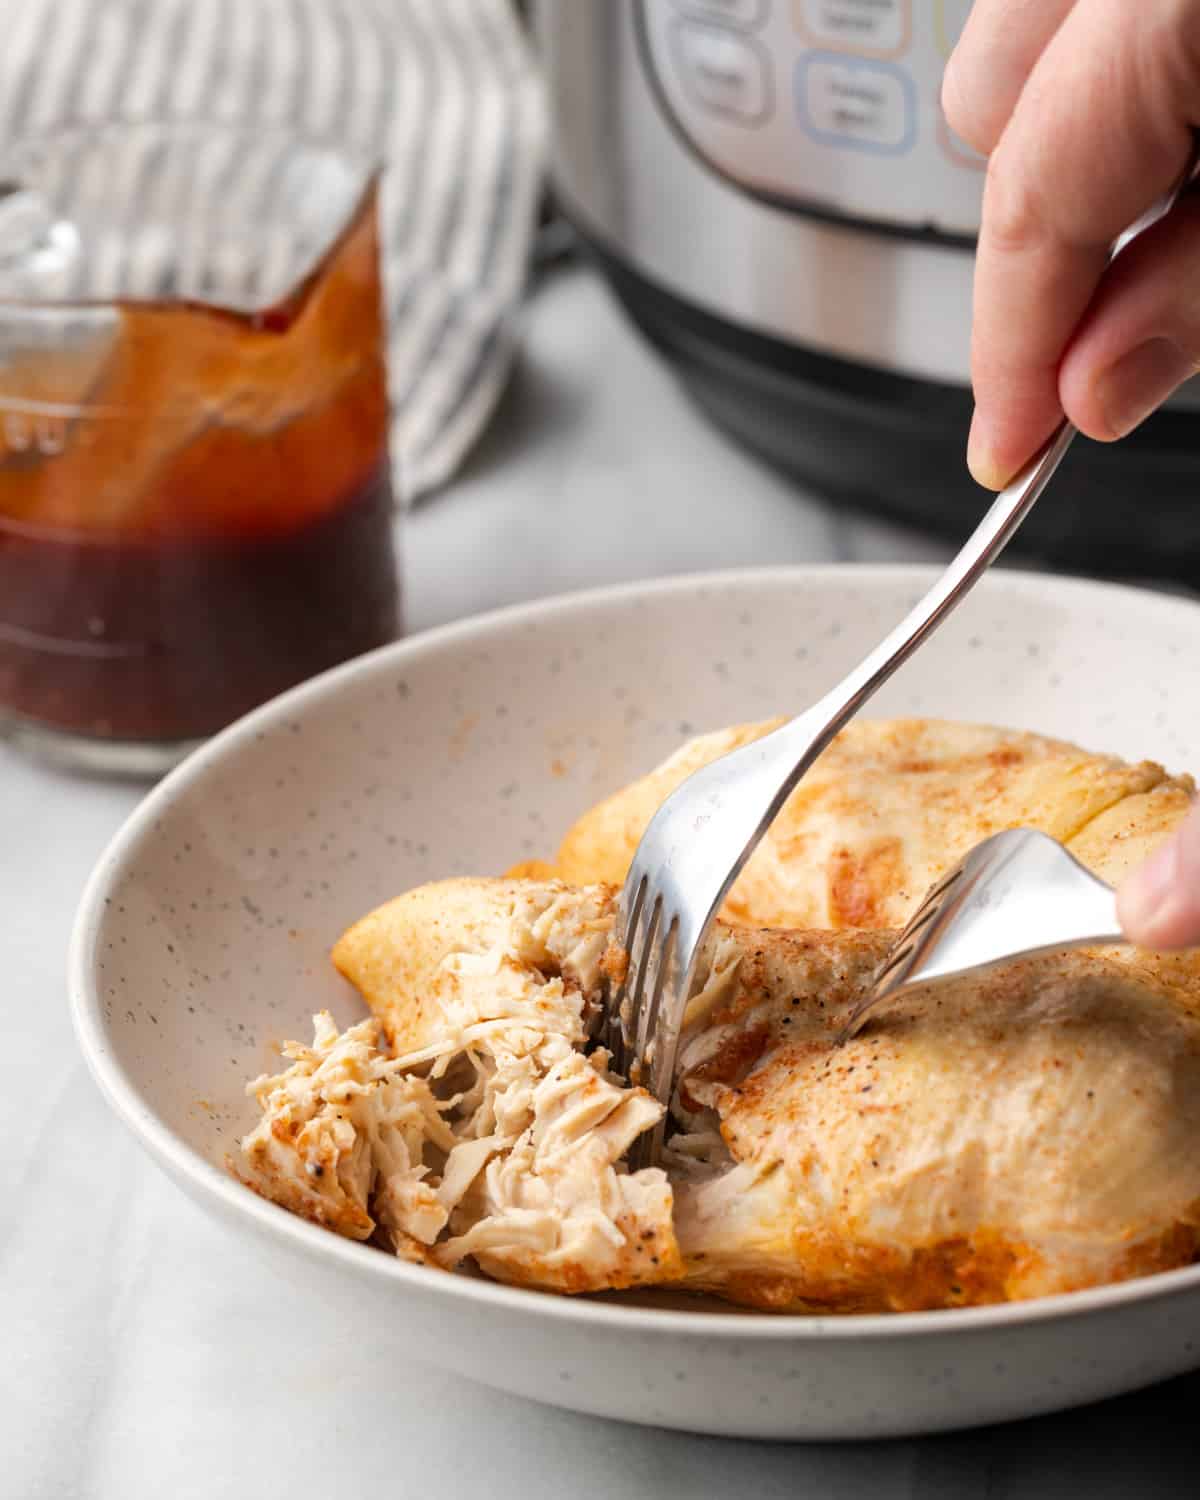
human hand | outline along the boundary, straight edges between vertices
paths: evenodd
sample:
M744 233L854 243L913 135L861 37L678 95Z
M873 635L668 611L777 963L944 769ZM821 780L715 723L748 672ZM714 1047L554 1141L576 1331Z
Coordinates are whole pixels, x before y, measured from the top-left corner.
M1167 949L1200 945L1200 808L1195 808L1177 833L1125 882L1118 894L1118 912L1122 927L1129 939L1142 947Z
M1113 240L1174 184L1190 156L1194 126L1200 123L1200 0L977 0L947 71L942 99L949 123L989 160L976 273L971 365L977 407L967 454L972 473L984 487L1000 489L1050 436L1064 414L1089 437L1108 442L1126 435L1200 367L1200 200L1188 198L1126 251L1100 286ZM1119 892L1120 919L1131 941L1164 949L1200 944L1200 808Z
M1085 435L1107 442L1126 435L1200 366L1200 200L1186 200L1126 252L1099 288L1113 240L1172 186L1190 156L1193 124L1200 123L1200 0L977 0L946 72L943 99L948 121L961 136L989 158L976 270L972 365L976 405L967 458L975 478L987 488L1001 488L1049 437L1065 413Z

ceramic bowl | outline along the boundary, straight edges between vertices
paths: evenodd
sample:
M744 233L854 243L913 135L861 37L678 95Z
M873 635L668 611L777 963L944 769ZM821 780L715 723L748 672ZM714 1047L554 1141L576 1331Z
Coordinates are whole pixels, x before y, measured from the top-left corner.
M1010 1306L887 1316L775 1317L653 1295L568 1299L415 1267L312 1226L251 1194L224 1173L222 1157L255 1116L243 1084L278 1061L272 1049L284 1037L308 1038L311 1012L328 1006L343 1024L360 1015L360 1003L328 963L329 945L354 918L407 887L444 875L498 873L519 859L550 854L573 817L702 729L801 709L827 688L899 618L933 576L921 569L844 567L743 572L625 587L540 603L438 630L356 661L290 693L231 728L187 761L146 799L104 855L85 893L73 941L69 975L77 1032L94 1075L116 1111L178 1184L311 1292L402 1323L417 1357L533 1398L605 1416L713 1433L809 1439L913 1434L1031 1415L1116 1394L1200 1364L1200 1266L1098 1290ZM947 716L1029 728L1180 770L1200 765L1200 699L1193 690L1200 607L1183 600L1072 580L996 572L872 704L872 713Z

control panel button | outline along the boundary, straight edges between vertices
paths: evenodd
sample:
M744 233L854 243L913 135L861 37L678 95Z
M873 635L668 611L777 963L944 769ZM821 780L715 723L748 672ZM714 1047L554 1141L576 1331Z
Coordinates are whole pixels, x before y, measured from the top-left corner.
M934 0L934 26L938 44L945 58L950 57L961 35L972 7L973 0Z
M721 27L690 21L680 21L673 28L675 60L687 92L696 103L709 110L744 124L758 124L768 116L771 102L769 59L764 51L744 37Z
M675 0L680 9L708 19L727 22L745 28L753 28L759 26L765 18L767 0Z
M911 19L910 0L794 0L799 28L817 45L881 57L895 57L906 51L911 40Z
M892 65L825 54L811 54L801 60L797 72L797 107L802 125L813 138L824 143L887 154L903 154L911 148L916 138L916 101L914 85L908 75Z

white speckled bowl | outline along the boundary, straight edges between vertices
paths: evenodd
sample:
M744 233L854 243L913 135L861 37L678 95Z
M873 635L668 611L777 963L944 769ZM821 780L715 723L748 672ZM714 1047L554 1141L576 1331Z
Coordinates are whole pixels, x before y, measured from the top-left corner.
M778 1318L650 1298L568 1300L418 1268L322 1231L251 1195L222 1172L222 1154L253 1118L242 1084L275 1061L269 1044L308 1033L311 1012L326 1005L347 1022L360 1006L327 961L328 946L347 924L384 899L434 876L498 872L519 858L550 852L572 817L701 729L801 708L826 688L900 616L931 575L905 568L815 568L729 574L609 590L515 610L434 632L353 663L289 694L225 732L150 794L102 859L83 898L69 973L78 1037L112 1106L184 1189L241 1233L251 1232L308 1289L404 1322L418 1357L544 1401L604 1415L713 1433L789 1438L867 1437L917 1433L1039 1413L1115 1394L1200 1365L1200 1266L1111 1288L1010 1307L883 1317ZM1200 700L1194 690L1200 607L1181 600L1061 579L997 573L877 699L872 712L946 715L1036 729L1128 756L1153 756L1178 769L1200 765Z

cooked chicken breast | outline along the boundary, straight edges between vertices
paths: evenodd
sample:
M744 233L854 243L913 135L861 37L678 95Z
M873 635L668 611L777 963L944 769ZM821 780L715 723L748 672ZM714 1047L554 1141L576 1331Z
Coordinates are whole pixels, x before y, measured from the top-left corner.
M716 1147L705 1159L713 1175L677 1185L675 1224L689 1282L738 1301L779 1309L892 1310L1018 1300L1110 1282L1192 1261L1200 1243L1200 1172L1193 1160L1200 1136L1200 984L1173 984L1097 955L1042 958L897 1001L842 1050L831 1042L888 946L887 935L754 933L730 928L723 939L738 951L736 979L684 1054L680 1112L695 1131L716 1116L729 1167Z
M691 770L772 727L758 724L704 737L581 819L562 844L558 880L450 881L404 895L357 923L334 948L334 962L364 997L375 1018L343 1033L319 1016L314 1045L288 1044L289 1069L252 1085L263 1119L243 1141L233 1170L259 1192L338 1232L447 1269L471 1263L503 1281L572 1292L672 1283L767 1309L852 1311L990 1303L1095 1285L1191 1262L1200 1243L1200 955L1153 955L1125 949L1038 959L897 1001L842 1050L832 1042L892 939L928 886L980 839L1007 826L1036 826L1056 836L1097 873L1115 882L1178 824L1191 801L1192 782L1036 736L974 726L915 720L851 725L795 792L735 888L701 962L701 987L689 1010L665 1170L627 1171L627 1146L662 1117L659 1104L609 1071L607 1054L589 1046L611 953L614 893L653 809Z
M1200 1242L1200 981L1196 966L1088 955L1041 959L895 1003L842 1050L832 1041L890 941L881 932L793 933L721 926L708 944L684 1042L667 1170L627 1171L621 1160L629 1144L661 1117L657 1103L609 1072L603 1051L584 1052L600 998L615 904L611 890L531 882L454 880L395 899L350 929L334 950L335 963L360 991L377 1018L339 1037L322 1017L314 1048L290 1047L291 1069L252 1086L265 1113L234 1167L256 1190L346 1235L383 1237L398 1253L448 1268L472 1261L492 1277L566 1292L672 1283L774 1311L927 1308L1024 1298L1112 1281L1190 1262Z
M1034 826L1067 844L1105 878L1113 879L1184 813L1195 787L1190 778L1171 778L1155 763L1132 765L1036 735L970 724L914 719L889 721L857 720L839 735L789 799L731 892L722 915L745 925L828 930L902 927L925 891L978 841L1007 827ZM587 812L566 835L555 864L544 871L574 885L622 883L640 837L658 805L694 770L777 727L777 721L731 728L690 741L654 771Z
M612 910L607 892L453 880L414 891L356 925L336 946L334 960L360 989L378 1018L338 1036L329 1016L318 1016L313 1048L288 1043L290 1070L250 1085L264 1116L230 1166L250 1187L292 1210L351 1238L380 1236L401 1256L451 1268L468 1258L499 1279L568 1292L673 1280L682 1270L673 1230L671 1189L662 1170L627 1173L618 1163L634 1139L662 1117L661 1105L608 1072L605 1052L583 1053L602 980L601 963L610 941Z

